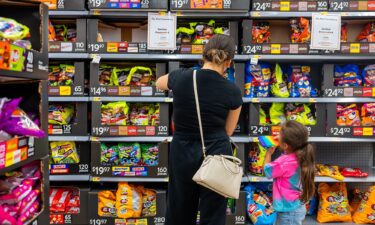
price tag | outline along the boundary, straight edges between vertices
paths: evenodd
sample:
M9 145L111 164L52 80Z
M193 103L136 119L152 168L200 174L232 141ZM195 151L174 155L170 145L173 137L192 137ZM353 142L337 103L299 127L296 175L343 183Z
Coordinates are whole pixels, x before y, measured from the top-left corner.
M280 11L290 11L290 2L286 1L281 1L280 4Z
M258 178L256 177L250 177L250 182L258 182Z
M100 182L100 177L92 177L92 181L95 182Z
M173 103L173 98L165 98L165 102L171 103L172 101Z
M164 178L163 181L165 182L169 182L169 178L167 177L168 178Z
M60 95L63 96L70 96L71 94L71 87L69 86L60 86L59 89Z
M372 89L372 96L375 97L375 87L373 88Z
M328 15L328 12L322 12L319 14L324 15Z
M187 0L172 0L171 3L171 8L179 9L188 7L188 5L189 1Z
M309 98L309 103L316 103L317 101L317 99L315 98Z
M92 63L97 64L99 64L101 59L101 57L99 55L95 54L93 58Z
M373 128L371 127L364 127L363 130L363 136L373 136Z
M93 15L101 15L101 12L98 10L93 10Z
M261 15L261 13L259 12L252 12L252 17L260 17Z
M95 142L99 141L99 138L97 137L91 137L91 141L95 141Z
M257 142L255 143L259 142L259 138L258 137L254 137L253 140L253 142Z
M349 13L347 12L342 12L340 13L342 17L350 16L349 15Z
M101 97L93 97L93 101L97 101L95 102L101 101Z
M165 11L161 11L160 10L159 15L165 16L166 14L166 12Z
M279 44L271 44L271 54L280 54L281 52L281 45Z
M350 46L350 53L360 53L360 43L351 43Z
M253 65L257 65L259 60L257 59L259 58L251 57L250 64Z

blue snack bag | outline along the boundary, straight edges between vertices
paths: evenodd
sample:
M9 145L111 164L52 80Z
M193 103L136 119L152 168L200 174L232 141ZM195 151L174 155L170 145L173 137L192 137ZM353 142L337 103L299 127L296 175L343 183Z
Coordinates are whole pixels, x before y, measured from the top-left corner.
M362 76L365 88L366 87L375 87L375 64L371 64L373 65L368 65L364 68L362 72Z
M245 97L269 97L270 95L271 70L270 64L266 63L260 63L256 65L253 65L249 62L246 63L245 72Z
M339 87L358 87L363 84L362 83L362 78L359 73L359 68L357 65L353 64L349 64L344 66L335 65L334 70L334 86Z
M312 195L314 196L307 202L306 207L306 215L310 215L308 216L314 215L316 214L318 206L318 199L316 195Z
M227 76L227 79L233 83L235 83L235 71L233 67L229 67L226 72Z
M277 214L273 209L271 197L272 193L270 186L273 184L270 183L256 183L252 184L248 184L245 188L246 194L247 214L251 221L255 225L273 225L276 219Z
M288 86L290 94L290 97L316 97L317 95L317 90L312 87L310 73L311 69L310 66L293 65L289 67L288 72Z

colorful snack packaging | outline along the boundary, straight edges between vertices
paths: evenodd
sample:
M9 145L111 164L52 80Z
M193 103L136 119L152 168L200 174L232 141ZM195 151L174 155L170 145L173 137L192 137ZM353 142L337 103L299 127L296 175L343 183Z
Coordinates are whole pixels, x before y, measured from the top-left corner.
M293 65L295 66L290 66L288 70L288 88L290 92L290 97L316 97L317 95L317 90L312 87L310 74L311 68L308 66Z
M50 65L49 68L49 72L48 77L49 85L52 86L58 86L60 74L60 67L58 66Z
M21 40L30 36L30 32L28 27L19 23L16 21L12 19L3 17L0 17L0 39L8 39L14 41Z
M145 126L150 125L155 126L160 123L160 116L159 109L160 105L158 104L145 104L137 103L135 104L131 104L130 107L131 108L130 113L130 122L132 125L139 126Z
M316 164L317 174L315 175L320 176L325 176L330 177L339 181L344 181L344 176L341 174L338 166L333 166L326 164Z
M127 125L128 116L129 108L126 102L109 102L111 103L103 104L101 106L101 124L104 125Z
M269 64L267 63L260 63L256 65L253 65L249 62L246 63L245 80L245 97L269 97L270 95L271 68Z
M66 36L66 40L70 42L76 42L77 35L77 31L75 27L69 26L67 27Z
M73 79L75 72L75 66L73 65L61 64L63 65L60 65L61 70L60 71L58 79L58 85L64 86L67 85L72 85L73 83Z
M0 220L0 224L11 224L9 225L17 224L17 222L15 218L13 217L15 216L10 215L9 212L6 211L3 205L0 205L0 216L1 214Z
M269 22L263 22L255 21L253 22L252 31L252 43L269 43L271 42L270 37L270 33L269 29L270 27Z
M347 23L343 22L342 21L341 28L341 42L347 42Z
M259 143L252 143L248 153L248 158L249 172L255 175L262 176L264 175L263 168L264 161L267 150Z
M359 68L357 65L353 64L349 64L347 65L342 66L336 65L334 67L334 85L337 87L359 87L362 83L362 79L359 73Z
M375 126L375 103L364 103L362 106L361 110L361 114L362 126Z
M67 141L62 141L60 142L50 142L50 146L51 156L53 160L54 163L59 164L72 164L79 163L79 156L76 147L75 142Z
M117 68L113 68L112 76L114 76L110 79L112 80L112 84L116 86L125 86L130 84L127 81L129 77L130 68L121 68L123 69Z
M282 123L286 121L285 110L285 104L283 103L272 103L272 104L269 110L270 120L271 124L273 125L277 125Z
M361 189L355 188L352 192L352 198L350 204L351 209L351 213L354 214L357 210L358 209L361 202L365 197L365 193L360 190Z
M346 184L342 182L338 183L335 183L331 185L327 183L320 183L318 187L319 198L320 198L319 204L319 208L317 218L318 223L336 222L352 222L352 217L350 211L350 206L348 201L348 197L347 193Z
M121 143L117 145L119 146L118 147L119 165L126 166L132 166L140 164L141 160L141 148L139 144L137 143Z
M98 193L98 215L101 217L117 217L117 211L119 210L116 206L116 198L115 194L111 191L101 191L99 192Z
M310 215L309 216L316 214L316 213L318 206L318 199L317 195L313 194L315 195L306 203L306 215Z
M176 32L177 38L176 43L179 45L184 44L188 44L192 43L193 39L194 31L195 33L194 26L193 28L190 24L190 28L182 27L177 28Z
M354 212L353 217L353 221L357 224L370 224L368 223L374 224L375 222L375 186L370 186L364 195L356 211Z
M341 174L345 177L368 177L368 173L364 172L359 168L340 167L339 169Z
M126 81L126 85L137 86L153 86L156 80L155 75L154 77L152 69L148 67L137 66L130 69L129 76L128 76Z
M273 96L278 97L285 98L289 97L289 92L288 87L286 83L283 78L283 72L279 64L277 64L276 63L275 68L272 74L271 81L271 92Z
M194 22L190 23L190 27L192 28L193 26L195 35L193 40L193 44L205 44L213 37L214 33L215 26L215 22L214 20L210 20L208 23L198 22Z
M367 23L357 37L357 41L362 42L375 42L375 32L374 34L375 28L375 23L373 22L369 22L371 23Z
M338 126L361 126L361 123L359 111L356 104L337 104L336 106L336 110L337 118L336 122Z
M67 27L64 25L54 25L55 33L55 40L58 41L67 41L66 37L67 33Z
M245 188L246 194L247 214L251 221L255 225L271 225L275 223L276 217L276 213L273 208L271 199L272 193L269 188L269 185L265 183L257 183L255 184L248 184Z
M363 69L362 74L363 79L365 88L366 87L375 87L375 64L371 64L373 65L368 65Z
M19 215L26 213L30 208L31 206L32 208L32 203L36 201L39 196L41 192L41 189L39 188L36 189L31 191L29 195L25 197L22 201L18 203L16 207L19 209L18 212Z
M17 222L20 224L24 224L24 222L25 222L29 219L33 217L37 213L40 206L40 204L38 200L35 200L32 204L30 208L24 213L19 216Z
M316 124L316 120L310 108L307 104L292 103L288 103L285 105L286 119L289 120L293 120L298 122L304 125L314 125Z
M56 39L56 33L55 29L50 20L49 19L48 29L49 33L48 38L49 41L55 41Z
M126 182L122 182L118 184L118 189L116 193L116 201L117 217L123 219L140 217L142 213L142 192L134 186L130 185Z
M264 109L263 105L260 105L259 110L259 125L268 125L269 123L267 121L267 116Z
M65 213L67 207L70 200L71 192L71 191L66 189L60 188L53 188L51 189L50 190L50 211L56 213Z
M109 85L113 85L114 81L113 80L115 79L111 78L114 76L112 75L117 76L117 73L116 75L112 74L114 73L114 67L112 67L104 65L100 65L99 70L99 75L98 73L99 79L99 84L105 86Z
M101 143L101 164L104 165L110 165L108 166L114 165L118 165L119 163L119 151L118 146L114 146L108 147L103 143Z
M296 18L290 19L291 34L290 38L292 43L306 43L310 42L310 36L311 38L310 31L310 22L308 19L301 17L300 18Z
M49 124L64 125L66 125L70 123L73 117L75 109L74 110L74 105L70 104L51 104L49 105L49 109L48 120Z
M159 148L158 144L141 144L142 161L145 166L156 166L158 165L159 153Z
M31 193L33 186L34 183L30 180L27 179L22 181L22 184L15 188L10 191L10 193L2 195L0 195L0 204L4 204L13 205L18 203Z
M10 45L10 52L9 69L14 71L18 71L21 72L24 68L25 56L25 49L21 47L14 45Z
M156 191L149 189L145 189L145 187L142 191L142 201L143 205L142 210L142 217L151 217L156 216Z

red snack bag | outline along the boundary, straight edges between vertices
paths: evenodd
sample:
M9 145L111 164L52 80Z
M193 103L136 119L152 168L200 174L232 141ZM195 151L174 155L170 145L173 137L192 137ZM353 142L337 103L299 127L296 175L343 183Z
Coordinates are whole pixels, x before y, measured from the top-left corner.
M364 172L362 172L362 170L358 168L340 168L340 170L341 174L345 177L368 177L368 173Z
M371 22L372 23L367 23L364 27L360 33L357 38L357 41L362 42L375 42L375 23Z
M269 29L270 27L268 22L254 22L252 28L252 42L255 43L270 43L270 33Z
M71 191L70 190L62 189L51 189L50 194L50 210L51 212L60 213L64 213L67 206L69 202L70 198Z
M375 103L366 103L362 106L361 110L362 126L375 126Z
M78 207L68 207L66 211L67 214L79 214L80 212L80 208Z
M290 20L291 32L292 30L291 37L291 42L294 43L306 43L310 41L310 36L311 38L310 31L310 22L308 19L301 17L299 18L295 18Z
M64 215L62 214L50 214L50 224L64 224Z
M347 42L347 23L342 23L341 28L341 42Z

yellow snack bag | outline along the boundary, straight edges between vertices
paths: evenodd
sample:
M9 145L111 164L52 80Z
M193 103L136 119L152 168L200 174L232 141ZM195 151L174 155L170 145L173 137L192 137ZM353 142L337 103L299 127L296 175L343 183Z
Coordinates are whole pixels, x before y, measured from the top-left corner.
M353 221L358 224L375 224L375 186L371 186L364 195L360 203L358 208L353 215Z
M142 194L143 201L142 216L145 217L151 217L156 216L156 191L149 189L143 189Z
M72 164L79 163L79 156L76 147L75 142L69 141L61 141L57 142L50 142L50 151L51 157L54 163L61 164Z
M352 218L350 210L350 206L348 200L346 184L342 182L338 183L335 183L331 185L324 183L320 183L318 188L319 198L320 198L317 219L318 223L335 222L351 222Z
M361 190L360 190L357 188L355 188L352 193L353 195L353 196L350 203L351 211L352 214L354 214L357 210L361 202L364 197L365 192L364 194Z
M118 184L118 189L116 193L116 202L117 214L118 218L126 219L129 218L136 218L141 216L142 210L142 192L138 189L132 185L130 185L126 182L122 182Z
M111 191L101 191L99 192L98 193L98 215L102 217L117 217L116 200L116 198L113 192Z
M339 181L343 181L344 180L344 176L340 173L339 168L338 166L333 166L325 164L316 164L317 174L317 176L325 176L330 177Z

